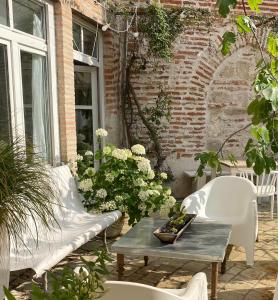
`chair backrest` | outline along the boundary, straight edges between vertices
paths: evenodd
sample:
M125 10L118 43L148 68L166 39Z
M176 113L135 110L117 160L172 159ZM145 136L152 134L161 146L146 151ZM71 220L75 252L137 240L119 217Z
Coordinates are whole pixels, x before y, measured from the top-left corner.
M218 218L237 218L242 217L246 215L251 201L256 200L256 196L255 187L249 180L235 176L222 176L210 181L204 188L208 189L207 195L207 199L205 207L205 213L208 217L217 219Z
M61 206L71 210L73 210L77 212L82 212L86 211L82 203L82 199L81 196L78 191L74 177L73 177L69 168L66 164L63 166L57 167L50 170L50 175L55 183L55 187L58 189L58 193Z
M107 289L107 292L101 298L101 300L114 300L118 299L125 300L143 300L141 299L148 300L186 300L186 298L182 298L178 296L172 294L167 291L162 290L154 287L142 284L130 282L108 282L104 285Z
M278 176L278 172L276 171L272 171L269 173L264 173L261 175L256 175L253 169L239 169L237 174L241 177L248 179L256 185L257 195L259 197L267 196L275 193Z

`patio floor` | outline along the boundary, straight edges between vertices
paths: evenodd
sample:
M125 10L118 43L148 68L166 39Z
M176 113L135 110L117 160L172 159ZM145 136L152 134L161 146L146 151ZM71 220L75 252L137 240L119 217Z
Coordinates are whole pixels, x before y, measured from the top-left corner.
M268 204L263 204L259 206L259 241L256 245L255 259L255 263L254 267L247 267L245 263L245 255L244 250L238 247L234 247L227 265L227 274L219 276L219 287L218 300L223 299L227 300L234 299L239 300L243 299L250 300L263 300L272 299L278 270L278 220L275 215L273 220L270 219L270 209ZM155 286L166 288L180 288L197 272L204 271L207 275L210 289L210 264L199 262L195 262L167 259L150 259L149 265L145 268L143 257L132 257L126 256L124 281L133 281ZM28 291L30 289L31 275L32 271L24 271L11 273L11 287L16 298L21 300L30 299ZM87 259L93 259L91 252L92 248L97 246L102 247L102 243L101 239L95 239L73 253L61 262L56 268L66 265L75 266L79 264L79 256L81 255ZM109 279L113 280L117 278L115 261L108 266L111 271ZM124 230L129 230L127 225ZM114 242L110 239L109 244Z

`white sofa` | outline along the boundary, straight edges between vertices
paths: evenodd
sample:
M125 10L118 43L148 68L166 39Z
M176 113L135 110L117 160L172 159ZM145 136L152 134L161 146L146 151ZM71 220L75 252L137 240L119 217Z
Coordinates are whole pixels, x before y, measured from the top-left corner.
M129 282L114 281L110 281L106 282L105 287L107 288L107 292L99 299L104 300L157 300L208 300L207 283L207 279L205 273L197 273L187 285L185 289L162 289L137 283Z
M253 183L247 179L234 176L222 176L212 180L199 190L183 200L182 206L186 208L188 213L196 213L199 220L211 221L226 224L232 224L232 231L229 243L233 245L242 246L245 248L246 254L247 265L253 265L254 261L254 249L258 231L258 221L256 195L256 189Z
M37 277L42 275L45 271L50 269L54 266L69 254L87 242L121 217L121 212L115 211L110 213L94 215L87 213L82 204L76 185L75 181L67 165L62 167L53 168L50 172L57 186L60 200L60 205L55 205L55 216L59 225L53 224L50 231L39 224L41 223L36 224L30 219L30 226L33 237L29 232L22 238L26 246L19 242L17 249L14 244L11 245L10 258L10 271L29 268L34 270ZM38 237L36 240L36 225L38 229Z

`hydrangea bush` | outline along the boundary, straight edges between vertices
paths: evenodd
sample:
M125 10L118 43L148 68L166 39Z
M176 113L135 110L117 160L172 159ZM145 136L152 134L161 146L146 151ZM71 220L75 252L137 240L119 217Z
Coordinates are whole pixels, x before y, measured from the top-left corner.
M79 185L79 189L84 197L84 204L87 209L99 212L108 212L119 209L122 213L127 213L129 217L129 224L133 225L139 221L142 217L148 216L154 212L161 211L163 215L167 215L169 211L174 205L176 201L171 194L171 190L163 186L163 182L168 178L166 173L155 174L152 169L150 161L145 157L146 152L144 147L138 144L131 147L131 149L121 149L117 148L113 145L105 146L102 150L98 150L94 155L91 151L86 152L84 156L77 155L77 178ZM108 134L107 131L99 128L96 132L100 145ZM94 162L98 162L99 168L94 168Z

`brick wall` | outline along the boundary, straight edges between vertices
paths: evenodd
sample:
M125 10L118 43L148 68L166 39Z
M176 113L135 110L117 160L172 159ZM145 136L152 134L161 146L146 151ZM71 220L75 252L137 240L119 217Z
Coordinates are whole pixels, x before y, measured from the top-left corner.
M177 40L174 49L174 57L170 63L162 63L161 67L154 72L149 68L133 79L138 98L142 104L151 103L157 94L159 85L163 85L171 96L173 101L172 118L171 122L164 134L162 140L162 144L167 156L166 163L173 171L176 179L173 185L176 196L182 197L189 193L190 179L184 175L184 170L197 168L193 159L194 155L200 151L217 149L224 139L236 130L241 128L250 121L245 112L249 101L252 97L252 82L254 78L256 62L259 57L252 38L248 39L240 38L229 57L223 57L220 52L220 45L221 37L226 30L231 30L231 22L227 19L215 18L212 26L209 31L205 25L194 28L186 28ZM249 132L243 132L228 143L225 149L226 154L231 152L235 153L238 158L242 157L243 147ZM203 7L215 11L215 1L207 0L195 1L183 1L185 5L193 5L197 7ZM278 1L266 1L266 5L261 8L267 14L278 14ZM164 4L170 6L181 5L181 1L160 1ZM266 32L261 31L258 36L263 44L266 39ZM145 130L139 130L142 138L146 138Z

